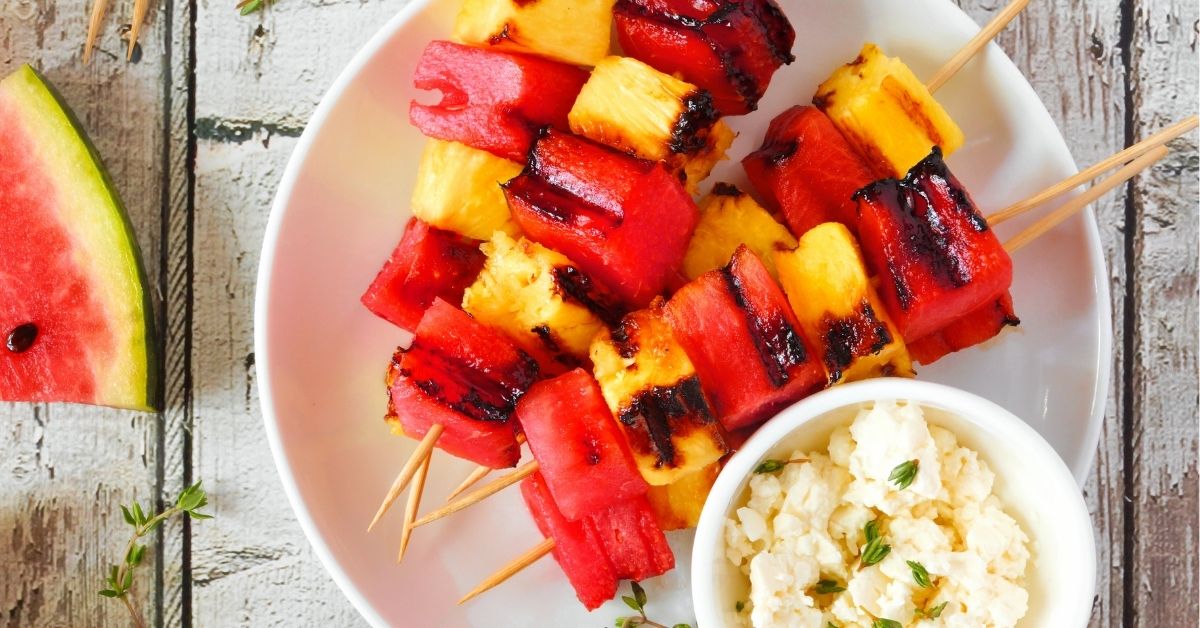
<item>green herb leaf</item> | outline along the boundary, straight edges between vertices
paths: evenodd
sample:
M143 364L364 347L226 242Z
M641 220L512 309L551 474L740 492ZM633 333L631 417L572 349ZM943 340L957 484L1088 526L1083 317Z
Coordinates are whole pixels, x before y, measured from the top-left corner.
M199 520L211 519L214 516L201 513L191 511L187 511L187 516L192 519Z
M135 519L136 525L141 526L148 520L144 513L139 503L136 500L133 504L133 515Z
M860 569L876 564L884 559L891 552L891 546L885 543L879 533L876 521L871 521L864 528L864 534L868 540L860 554Z
M737 601L735 605L735 608L736 612L741 613L745 608L745 603L742 601Z
M840 585L837 581L829 579L822 579L815 586L815 591L819 594L831 594L844 592L846 588Z
M773 473L782 469L787 465L785 461L773 459L768 459L759 464L754 471L755 474Z
M926 569L921 563L914 561L906 561L906 563L910 568L915 582L922 588L932 588L932 584L928 573Z
M101 596L110 598L114 598L119 597L120 594L116 591L111 589L105 589L98 592Z
M831 621L827 621L826 628L841 628L833 622Z
M127 523L131 525L137 525L132 514L129 509L125 506L121 504L120 508L122 512L122 516Z
M642 611L638 604L636 600L630 596L622 596L622 599L627 606L636 611Z
M903 628L903 625L899 622L894 620L883 618L876 618L872 624L872 628Z
M866 542L869 543L875 539L879 538L878 523L876 520L872 520L864 526L864 534Z
M618 617L615 621L616 628L625 628L627 617Z
M898 490L903 490L912 484L916 477L919 469L919 460L913 459L900 464L894 468L889 476L889 481L895 483Z
M266 0L243 0L238 6L240 10L240 15L244 16L259 10L267 3Z
M949 601L945 601L938 605L927 609L916 609L914 614L919 617L923 616L931 619L935 619L939 617L947 606Z
M644 590L637 581L631 581L630 584L636 601L638 606L638 610L644 610L648 598Z
M684 623L678 623L674 625L673 624L672 628L690 628L692 627L688 624Z

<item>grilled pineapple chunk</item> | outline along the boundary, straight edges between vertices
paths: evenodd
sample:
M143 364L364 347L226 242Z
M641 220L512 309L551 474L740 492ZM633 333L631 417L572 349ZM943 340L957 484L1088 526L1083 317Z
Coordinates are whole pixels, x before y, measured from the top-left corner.
M532 355L557 364L564 370L585 364L592 339L604 328L604 321L584 303L579 302L562 283L562 274L573 268L571 261L559 253L523 238L515 240L502 232L497 232L481 247L487 257L483 270L475 282L464 293L462 307L477 319L504 331Z
M701 216L691 240L683 262L683 272L690 281L706 272L726 265L740 244L744 244L760 257L772 277L778 279L775 261L775 251L795 249L796 241L791 233L748 195L732 185L720 183L699 204Z
M569 126L574 133L650 161L664 161L673 172L685 172L691 193L723 157L733 139L733 134L719 118L710 94L694 85L658 71L643 62L628 57L610 56L598 63L584 86L568 116Z
M613 0L464 0L455 25L454 36L462 42L483 46L492 45L507 49L530 52L553 59L577 65L593 66L607 54L610 47Z
M964 134L926 87L900 59L888 57L874 44L867 43L854 61L836 70L817 90L813 103L826 113L843 134L879 173L901 178L928 154L933 146L940 146L946 156L960 148L964 141Z
M663 486L650 486L646 496L661 529L665 531L693 528L697 526L703 506L721 468L720 463L713 463L698 471L680 477L670 484Z
M911 360L903 340L888 315L869 277L861 251L848 229L839 223L823 223L801 235L796 250L776 253L776 262L782 286L806 336L815 343L833 382L851 381L880 376L913 376Z
M428 224L478 240L488 240L496 230L515 236L520 234L520 229L511 218L506 199L500 185L518 175L523 169L522 165L460 143L430 139L424 149L418 171L412 199L413 214Z
M664 486L719 460L727 451L721 429L702 390L693 365L675 338L662 312L662 304L660 300L649 308L628 314L615 329L602 331L593 341L590 352L595 375L610 409L617 418L643 476L650 485Z

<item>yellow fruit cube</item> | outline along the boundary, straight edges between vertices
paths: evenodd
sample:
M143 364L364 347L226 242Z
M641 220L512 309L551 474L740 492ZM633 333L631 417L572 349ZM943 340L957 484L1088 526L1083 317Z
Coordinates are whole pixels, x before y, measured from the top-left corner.
M964 139L962 131L924 85L900 59L888 57L874 44L867 43L855 60L838 69L818 88L813 103L824 111L843 134L878 172L901 178L916 164L930 154L933 146L940 146L944 155L949 155L962 146Z
M839 223L825 223L813 228L800 237L796 250L776 253L776 262L782 286L806 336L813 342L830 375L831 382L851 381L881 376L913 376L911 360L904 342L887 313L871 281L859 246L847 228Z
M604 330L593 341L590 352L595 375L610 409L617 418L641 473L649 484L663 486L691 473L697 472L720 459L727 451L722 431L701 388L694 366L675 338L658 301L650 309L636 311L626 316L613 331Z
M611 40L612 9L616 0L464 0L456 21L454 32L456 38L464 43L530 52L552 59L576 65L593 66L608 54Z
M511 217L506 199L500 185L518 175L523 169L522 165L460 143L429 139L424 149L418 171L412 199L412 209L415 216L436 227L455 232L477 240L488 240L496 230L516 237L521 231Z
M497 232L481 248L487 257L483 270L474 283L464 293L462 307L477 319L504 331L533 356L545 356L567 368L586 364L591 341L605 327L601 318L586 305L573 298L561 284L560 272L574 267L571 261L559 253L524 238L515 240L502 232Z
M689 280L709 271L725 266L740 245L744 244L760 258L772 276L778 279L775 263L775 252L795 248L797 242L790 232L747 194L728 184L717 184L712 192L699 202L700 219L689 245L683 263L683 272Z
M721 468L720 463L713 463L700 470L680 477L670 484L663 486L650 486L647 496L650 506L661 529L665 531L693 528L697 526L704 504Z

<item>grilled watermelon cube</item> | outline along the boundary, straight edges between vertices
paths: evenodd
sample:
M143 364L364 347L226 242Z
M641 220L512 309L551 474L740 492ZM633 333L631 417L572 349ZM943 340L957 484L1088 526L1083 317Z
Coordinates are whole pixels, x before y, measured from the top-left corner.
M455 38L466 43L508 50L525 51L573 65L593 66L608 53L611 37L611 11L614 0L464 0L456 21L454 31Z
M415 330L425 310L438 298L452 302L460 302L464 291L480 272L484 263L484 255L479 248L480 242L450 232L432 227L417 218L411 218L407 225L402 239L362 298L362 302L370 311L408 331Z
M951 323L941 330L909 343L909 350L914 360L922 364L931 364L948 354L983 343L1001 333L1006 327L1020 325L1020 319L1015 316L1011 294L1006 294L997 299L987 303L961 318Z
M422 317L411 346L398 351L389 372L390 405L388 420L399 424L405 434L414 439L422 438L434 424L440 424L445 428L437 443L440 448L453 455L493 468L513 467L521 457L512 414L519 399L537 379L538 369L535 361L500 332L481 323L447 302L436 299Z
M577 369L558 377L535 384L518 404L516 414L533 455L561 513L571 521L611 507L620 502L644 495L648 487L638 472L629 450L595 380L585 370Z
M643 478L651 485L665 485L717 461L727 452L722 432L702 388L694 366L672 332L658 301L649 309L628 314L612 331L605 330L593 341L591 352L595 375L610 410L617 418Z
M796 240L787 229L773 218L769 212L757 203L747 194L730 184L718 183L710 194L700 201L699 206L701 216L687 250L683 265L684 275L690 280L727 264L739 246L745 245L757 254L771 275L775 278L774 253L780 250L790 250L796 246Z
M433 41L425 49L415 72L414 85L419 89L440 91L442 100L433 106L412 101L409 112L410 122L428 136L465 144L516 162L524 162L539 128L549 124L567 129L567 115L589 75L577 67L524 54L472 47L448 41Z
M679 181L660 164L640 160L579 137L549 128L536 143L523 173L503 186L515 221L530 239L562 253L578 264L582 271L630 307L642 307L678 279L683 257L698 218L698 209Z
M754 111L778 68L795 60L791 50L795 37L795 31L774 0L725 0L718 2L683 0L620 0L613 9L618 38L625 53L669 74L677 74L712 93L715 105L724 115L739 115Z
M527 507L542 535L555 542L552 554L575 590L578 598L590 612L614 597L618 587L618 578L595 528L584 521L571 521L564 517L558 508L543 476L539 473L535 473L521 482L521 492Z
M693 528L697 526L704 504L721 469L720 463L713 463L697 471L680 477L668 485L650 487L646 496L659 527L665 531Z
M461 143L430 139L426 144L419 165L411 203L414 215L433 226L479 240L488 240L496 230L513 236L520 235L520 230L511 218L508 206L500 185L518 175L522 168L520 164Z
M825 115L812 106L797 107L784 111L771 122L761 148L745 157L742 163L751 182L769 208L783 216L794 235L800 236L816 225L827 222L839 222L855 232L857 223L856 203L853 199L855 192L874 181L876 177Z
M824 387L828 379L819 356L802 334L802 330L784 295L758 257L745 246L738 248L729 264L718 270L708 272L680 289L668 303L666 311L676 336L695 365L701 380L725 429L733 430L757 424L794 402Z
M618 578L639 581L664 574L675 566L674 556L662 530L657 523L654 512L644 496L638 496L617 503L609 508L589 515L586 522L595 529Z
M799 238L797 250L778 253L776 261L781 283L806 338L812 341L828 372L831 383L883 376L912 376L911 361L905 345L874 287L857 242L847 228L839 223L825 223L811 229Z
M514 239L499 231L482 248L488 258L476 281L461 295L463 309L481 321L504 331L538 361L543 375L553 376L582 365L589 365L588 352L592 340L608 321L619 321L620 314L611 303L611 297L600 293L569 259L557 252L524 238Z
M904 338L919 339L937 331L1007 292L1012 282L1012 260L960 182L949 172L938 148L913 168L903 180L887 179L871 184L857 195L860 216L859 235L867 260L880 276L880 295Z

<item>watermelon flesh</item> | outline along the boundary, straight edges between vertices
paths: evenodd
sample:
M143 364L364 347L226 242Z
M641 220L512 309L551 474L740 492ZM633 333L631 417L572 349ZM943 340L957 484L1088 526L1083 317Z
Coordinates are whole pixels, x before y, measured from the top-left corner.
M590 612L617 595L618 579L595 529L584 521L569 521L559 510L550 493L545 480L540 473L534 473L521 483L521 492L527 507L542 535L555 541L553 555L574 588L578 598Z
M619 502L644 495L648 486L636 467L631 453L602 395L598 384L587 371L577 369L553 379L538 383L522 398L517 407L517 417L535 459L562 514L573 522L591 513L611 507Z
M15 401L84 403L147 411L154 409L157 371L152 314L140 254L127 215L96 154L71 113L42 78L27 65L0 81L0 337L0 400Z
M664 574L673 568L675 563L673 554L662 530L657 522L654 512L644 495L622 502L602 511L592 514L588 519L588 524L593 527L618 578L638 581Z

